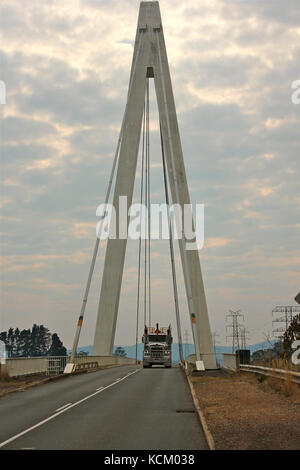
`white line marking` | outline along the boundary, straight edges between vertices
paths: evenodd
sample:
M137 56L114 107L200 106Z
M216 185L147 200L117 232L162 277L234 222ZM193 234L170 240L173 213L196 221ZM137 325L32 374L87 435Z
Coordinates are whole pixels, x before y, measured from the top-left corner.
M23 447L25 448L21 448L21 450L35 450L35 448L33 447Z
M55 410L56 412L60 411L64 408L65 408L73 403L69 403L67 404L66 404L63 406Z
M9 443L14 441L20 437L35 429L53 419L63 413L78 405L87 400L101 393L105 390L109 388L126 379L128 377L126 376L123 378L119 380L121 381L118 382L114 382L107 386L100 389L100 390L93 393L74 403L60 411L59 411L47 418L27 429L6 440L1 443L0 444L0 449ZM139 369L138 369L133 372L129 375L132 375L141 370Z
M103 389L105 387L101 387L97 389L95 390L98 391L99 391Z

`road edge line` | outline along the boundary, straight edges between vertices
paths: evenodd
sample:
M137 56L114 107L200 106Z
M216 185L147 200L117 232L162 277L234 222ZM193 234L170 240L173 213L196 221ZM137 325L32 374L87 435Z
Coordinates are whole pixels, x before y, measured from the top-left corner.
M210 450L216 450L215 445L214 439L210 431L205 417L200 407L199 401L197 397L191 380L189 376L187 375L185 370L184 370L190 389L192 396L195 408L196 408L199 418L209 449Z
M86 401L95 396L101 393L107 389L116 385L137 372L141 369L137 369L129 375L124 376L122 379L117 382L113 382L98 391L84 397L76 402L71 404L65 408L60 411L56 412L48 417L32 426L0 443L0 448L1 448L14 441L35 429L52 420L58 416Z

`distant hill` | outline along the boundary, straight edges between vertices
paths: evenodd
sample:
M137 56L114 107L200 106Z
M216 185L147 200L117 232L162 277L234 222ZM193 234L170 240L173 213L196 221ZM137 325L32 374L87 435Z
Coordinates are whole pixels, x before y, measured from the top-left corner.
M216 346L216 353L217 361L221 366L223 363L223 353L232 353L232 346ZM248 347L252 353L258 350L270 348L270 343L266 342L257 343ZM179 350L178 343L173 343L172 348L172 363L179 363ZM136 352L136 345L130 346L122 346L126 353L127 357L131 358L135 358ZM183 343L183 351L184 357L194 353L194 345ZM85 346L78 348L78 352L82 351L83 352L88 353L88 355L92 355L93 347L91 346ZM142 360L143 348L143 344L139 342L138 347L138 360ZM114 348L114 351L118 346L117 344ZM67 352L70 354L71 350ZM273 344L275 341L272 341Z

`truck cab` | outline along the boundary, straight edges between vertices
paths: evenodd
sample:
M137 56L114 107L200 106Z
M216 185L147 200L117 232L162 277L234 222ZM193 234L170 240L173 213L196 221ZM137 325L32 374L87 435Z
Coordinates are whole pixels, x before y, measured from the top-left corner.
M170 368L172 364L172 344L173 340L171 330L171 326L167 327L159 327L159 324L156 324L156 327L145 326L144 333L142 340L144 344L143 359L143 367L145 368L152 367L152 365L162 365L167 368Z

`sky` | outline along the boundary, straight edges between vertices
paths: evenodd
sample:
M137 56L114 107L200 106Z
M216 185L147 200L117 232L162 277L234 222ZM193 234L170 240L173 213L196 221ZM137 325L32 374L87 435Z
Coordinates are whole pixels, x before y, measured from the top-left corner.
M292 103L292 83L300 78L300 2L296 0L237 0L161 0L160 5L174 91L191 201L205 205L205 244L200 256L212 330L218 333L217 344L226 344L226 316L230 309L243 311L250 344L261 341L272 331L272 309L277 305L291 305L300 289L300 241L299 128L300 105ZM0 332L11 327L28 328L34 323L43 324L59 335L67 347L71 347L95 241L96 209L104 200L125 105L138 15L139 2L135 0L2 0L1 29L1 78L6 84L6 104L1 106L1 287ZM175 323L170 261L166 241L152 242L152 316L162 324ZM115 344L129 345L135 342L137 282L137 242L128 241ZM157 111L154 94L151 87L151 178L153 202L164 202L161 156L158 147ZM106 248L102 242L89 299L80 344L92 345ZM176 246L176 260L182 328L185 338L192 341L178 250ZM140 165L136 179L136 192L140 184Z

